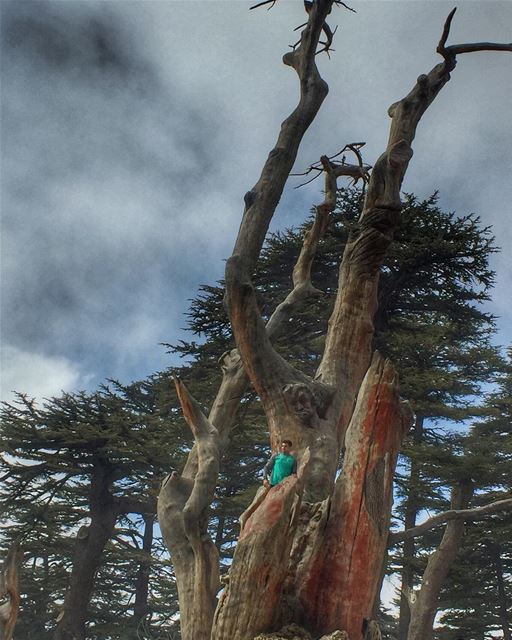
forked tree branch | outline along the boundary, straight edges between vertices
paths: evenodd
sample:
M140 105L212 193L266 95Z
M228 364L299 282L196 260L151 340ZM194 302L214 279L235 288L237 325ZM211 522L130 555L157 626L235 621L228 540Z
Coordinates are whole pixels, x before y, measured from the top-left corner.
M210 423L202 411L200 406L190 394L181 380L175 377L175 385L183 411L184 416L193 434L197 445L198 463L198 469L195 475L192 490L183 508L185 527L189 534L188 525L197 526L197 521L209 506L212 500L216 485L219 468L219 462L218 433L214 426Z
M219 468L218 432L204 415L200 407L178 377L174 379L185 418L193 433L195 440L196 464L185 469L192 477L180 476L175 470L164 480L158 499L158 517L163 536L171 555L175 572L180 602L181 632L184 640L206 640L210 639L211 625L219 583L219 566L218 551L207 533L208 509L213 499Z
M389 538L389 544L393 545L408 539L421 535L434 528L453 520L478 520L492 514L505 510L512 509L512 498L502 500L493 502L485 506L459 510L449 510L436 515L417 526L404 531L394 532L390 533Z
M316 377L328 384L340 389L339 397L335 401L339 407L340 419L338 429L340 445L343 441L344 435L353 407L353 399L370 363L374 330L373 319L377 306L378 272L393 236L401 208L400 196L402 183L412 155L412 146L416 133L416 129L423 115L450 78L450 72L455 68L456 54L477 50L511 50L510 45L477 44L446 46L453 15L452 11L445 23L437 49L444 58L444 62L438 64L427 74L420 75L409 94L389 107L388 113L392 120L387 147L375 164L370 179L358 230L349 238L340 267L339 286L334 309L330 319L324 352Z
M257 183L245 196L245 210L233 254L240 256L241 266L248 274L252 273L258 258L271 220L295 160L302 137L315 117L328 91L327 85L320 75L316 66L315 56L319 39L325 20L331 9L334 0L316 0L311 8L306 26L302 33L299 46L293 51L284 55L283 62L295 69L299 77L300 85L300 98L297 107L282 124L276 145L270 153Z
M364 142L347 144L342 150L333 156L328 157L323 155L329 161L331 169L336 178L344 176L353 178L353 184L355 184L361 179L365 183L369 181L369 173L371 166L364 164L360 150L365 144ZM294 187L296 189L300 188L312 182L318 178L321 173L325 172L325 167L321 159L320 162L313 164L304 173L294 173L289 175L298 176L304 176L309 175L312 171L318 172L311 179ZM345 152L346 150L350 150L355 154L358 161L357 165L349 164L345 162L345 155L340 162L333 162L334 159Z
M328 160L326 165L329 170L325 174L326 186L326 197L322 203L316 207L316 216L311 229L306 232L300 252L293 270L293 288L286 297L276 308L267 322L266 330L269 340L274 340L281 332L299 304L312 296L323 294L311 284L311 268L319 242L327 230L329 222L329 213L333 210L335 203L335 188L332 177L332 165ZM234 349L223 354L219 361L224 376L208 417L209 422L217 428L219 435L219 446L221 454L227 445L230 431L235 421L240 401L248 386L249 380L237 349ZM195 444L187 459L183 475L192 479L197 471L197 447ZM359 165L343 164L334 170L337 176L344 175L352 177L359 173ZM361 146L365 143L354 143L343 148L335 157L354 145ZM369 169L364 167L365 172Z
M363 177L366 181L367 168L363 164L360 152L351 145L347 145L358 157L359 165L333 164L327 156L322 156L320 161L325 175L325 196L323 201L316 206L316 215L312 227L305 235L302 247L293 271L292 279L294 287L285 299L276 309L265 326L257 306L253 285L247 275L244 283L239 282L235 286L235 279L243 275L243 270L230 268L235 265L236 256L231 257L232 263L226 267L226 285L232 290L231 319L235 334L242 338L238 346L244 353L244 359L249 369L249 375L256 390L262 396L269 395L274 390L293 381L307 384L311 382L308 377L293 368L276 353L271 342L290 317L292 311L301 301L322 293L311 284L311 269L319 241L325 234L328 227L330 215L336 206L337 176Z
M469 43L446 46L446 42L450 33L451 23L457 8L454 8L448 16L445 22L442 35L436 50L445 59L445 63L449 72L455 67L455 59L458 54L469 53L483 51L507 51L512 52L512 43L497 43L489 42Z

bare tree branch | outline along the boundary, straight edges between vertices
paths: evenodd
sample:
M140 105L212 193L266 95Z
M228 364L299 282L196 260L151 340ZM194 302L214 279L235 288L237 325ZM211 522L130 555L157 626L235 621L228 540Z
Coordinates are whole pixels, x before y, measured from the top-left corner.
M336 178L331 164L326 156L322 156L321 160L325 174L325 198L323 202L316 206L316 215L312 226L305 234L302 247L292 273L293 288L283 302L279 304L268 321L266 327L269 338L274 338L279 330L283 327L290 316L291 309L301 301L311 296L320 295L322 292L313 286L311 280L311 269L318 245L319 240L324 236L329 224L329 217L336 204Z
M390 533L389 538L389 544L393 545L407 539L421 535L431 529L453 520L478 520L492 514L508 509L512 509L512 498L502 500L493 502L485 506L461 510L449 510L438 514L427 520L421 524L408 530Z
M166 544L171 554L177 580L181 609L181 628L183 640L209 640L211 624L216 603L215 599L219 583L219 572L218 553L207 532L208 509L213 498L218 476L220 453L218 443L218 432L208 420L179 377L174 379L185 418L193 433L196 443L196 463L186 469L193 477L181 476L173 470L163 483L158 499L158 518Z
M445 46L449 35L452 20L457 9L456 6L449 14L445 22L440 40L437 47L436 51L442 55L445 50Z
M460 54L483 51L507 51L512 52L512 43L497 43L489 42L469 43L446 46L446 42L448 38L453 17L456 11L455 7L450 13L447 18L444 26L442 35L436 50L440 54L444 57L447 64L453 65L449 70L453 69L455 62L455 57Z
M197 527L197 520L209 506L213 497L217 480L219 464L218 433L214 426L210 423L195 400L189 393L182 381L176 377L175 385L185 418L192 431L197 445L199 470L195 475L192 491L183 509L186 526L188 522L193 522Z
M256 4L250 7L249 9L252 10L268 4L272 5L267 9L269 10L276 4L277 0L263 0L263 1Z
M311 8L307 24L301 35L300 44L297 49L284 55L283 62L296 70L300 81L300 98L297 107L282 124L276 145L269 155L258 181L245 197L245 210L233 254L241 256L243 268L250 274L255 266L271 220L296 157L299 145L305 132L315 117L328 91L327 85L318 72L315 61L315 55L319 39L326 17L331 9L333 0L317 0Z
M483 51L503 51L512 52L512 43L500 43L483 42L479 43L473 43L454 45L449 46L446 50L456 55L467 53Z
M339 389L339 393L333 404L333 412L339 406L338 436L341 444L352 412L354 396L370 363L374 330L373 319L376 310L379 269L393 236L395 226L398 222L401 208L400 194L402 183L412 155L412 145L420 119L450 78L450 73L455 67L457 53L474 49L475 45L456 45L454 49L445 46L454 12L452 11L445 23L438 50L444 58L444 62L436 65L429 73L420 75L410 93L389 107L388 114L392 118L387 148L378 159L373 168L358 229L354 231L346 246L340 268L338 294L330 320L323 357L317 372L317 378Z
M319 241L326 232L329 221L329 215L335 204L335 188L329 172L333 173L330 165L327 161L326 188L330 195L318 206L315 220L311 228L305 235L302 247L293 270L293 288L283 301L276 308L267 322L266 330L269 340L274 340L281 332L297 306L311 296L323 294L311 284L311 268ZM240 400L249 382L237 348L223 354L219 360L223 374L222 382L208 417L209 422L216 427L219 433L219 446L221 453L227 444L230 431L236 417ZM197 470L197 450L195 444L188 457L183 475L188 478L193 478ZM358 167L354 165L345 165L348 176L350 171L358 172ZM365 143L351 143L361 146ZM350 145L347 145L337 156Z

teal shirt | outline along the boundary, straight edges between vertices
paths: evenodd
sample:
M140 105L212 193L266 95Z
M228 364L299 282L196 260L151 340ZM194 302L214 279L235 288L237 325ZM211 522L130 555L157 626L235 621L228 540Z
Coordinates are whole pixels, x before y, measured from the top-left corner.
M275 458L270 483L273 487L278 484L287 477L296 471L296 461L294 456L283 453L279 453Z

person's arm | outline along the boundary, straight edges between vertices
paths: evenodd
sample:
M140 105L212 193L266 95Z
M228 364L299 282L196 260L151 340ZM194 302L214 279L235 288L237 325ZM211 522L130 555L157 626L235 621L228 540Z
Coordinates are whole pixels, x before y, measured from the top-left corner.
M273 454L268 461L265 466L263 472L263 483L266 487L267 486L269 485L274 466L276 457L277 454Z

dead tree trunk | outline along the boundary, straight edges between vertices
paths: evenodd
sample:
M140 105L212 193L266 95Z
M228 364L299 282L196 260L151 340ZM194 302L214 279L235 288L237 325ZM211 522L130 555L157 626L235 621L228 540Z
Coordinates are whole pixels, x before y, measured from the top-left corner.
M295 532L302 495L302 479L310 456L305 455L297 475L288 477L278 485L264 491L265 497L259 504L258 508L244 518L229 577L229 581L220 599L215 616L212 638L252 638L263 628L271 628L280 620L281 610L281 596L286 575L281 568L287 564ZM262 553L266 559L262 563ZM244 607L240 606L241 601L245 603Z
M321 157L326 179L326 200L317 207L317 222L306 239L293 276L294 290L265 326L258 309L252 277L271 220L296 157L301 140L329 91L315 64L321 32L327 36L321 50L329 50L333 34L325 20L338 0L316 0L305 4L309 17L297 46L282 60L299 74L300 103L282 125L276 145L270 153L257 183L245 196L245 209L234 251L226 266L226 301L237 349L226 356L223 382L208 421L181 387L177 385L186 419L197 440L181 478L175 471L164 483L159 500L159 518L177 575L183 640L209 640L212 621L211 640L252 640L257 633L271 630L284 622L301 620L315 634L344 629L351 640L379 637L372 616L388 534L394 471L401 439L412 418L400 401L396 375L391 364L372 352L379 270L400 216L400 188L412 154L411 147L419 120L451 76L457 53L489 49L512 50L512 46L488 44L445 46L453 13L448 18L437 50L445 60L420 78L407 96L390 107L391 127L388 145L373 169L361 218L346 247L340 269L338 292L329 325L322 359L314 380L295 368L273 350L272 337L298 297L318 294L311 286L309 272L316 245L335 202L336 178L349 172L343 164ZM284 438L291 439L302 467L299 479L290 478L268 492L261 492L242 520L242 529L227 585L213 616L217 575L212 567L216 562L204 523L215 485L219 458L248 379L261 400L266 415L273 449ZM344 470L336 481L341 448L346 447ZM358 155L359 165L352 173L366 178L366 171ZM202 493L199 480L207 478ZM205 566L211 581L205 580Z
M376 354L360 389L356 406L346 436L346 452L343 470L337 481L332 497L330 512L322 538L321 544L317 544L306 571L297 576L295 587L308 629L324 633L343 628L351 638L359 638L366 621L370 620L380 584L382 561L386 550L391 509L394 472L398 453L404 432L410 425L410 414L407 407L401 405L398 391L397 376L390 362Z
M180 475L174 470L164 481L158 501L158 517L166 544L170 551L176 576L180 606L181 624L181 633L183 640L209 640L219 584L219 572L218 551L206 532L209 506L213 498L219 467L219 456L218 433L202 412L198 404L191 398L182 382L176 378L176 387L185 417L194 435L196 443L194 469L193 475Z

